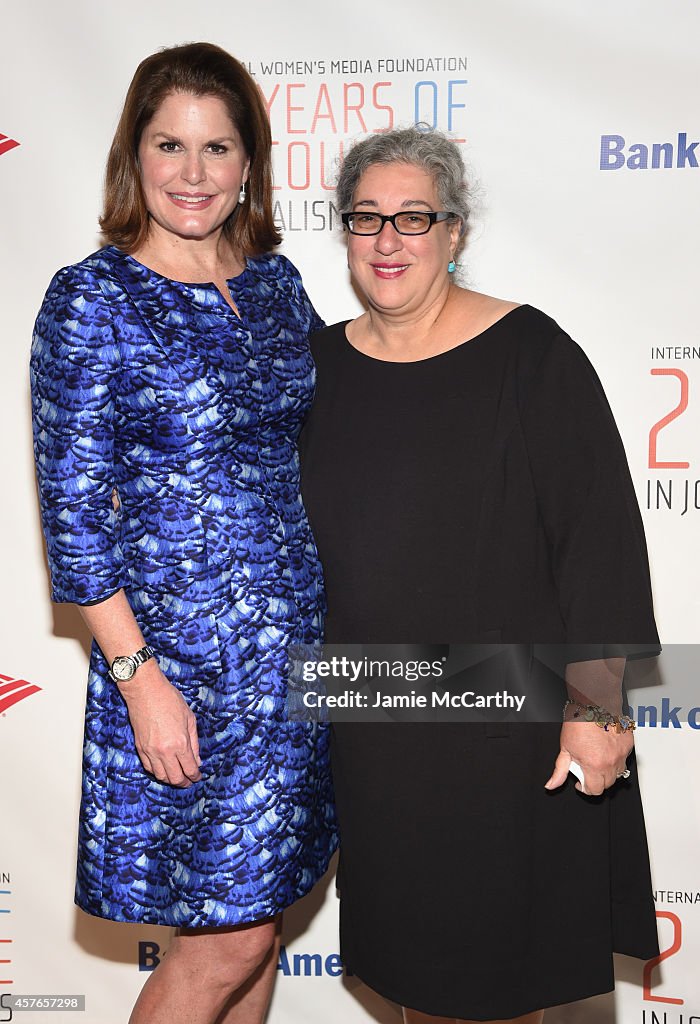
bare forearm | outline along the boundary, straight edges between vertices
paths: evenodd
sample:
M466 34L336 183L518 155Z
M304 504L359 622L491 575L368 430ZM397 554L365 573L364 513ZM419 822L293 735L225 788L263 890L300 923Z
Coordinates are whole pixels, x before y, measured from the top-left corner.
M121 590L104 601L89 606L80 606L81 615L107 660L111 664L115 657L133 654L145 645L145 640L124 591ZM123 696L128 697L136 684L146 681L150 678L156 679L160 674L155 661L149 661L140 667L133 681L118 684Z
M80 613L109 663L117 656L133 653L145 644L143 635L123 590L119 590L116 594L99 603L80 607Z
M145 769L159 780L175 786L188 786L201 778L196 720L179 691L163 675L156 657L148 660L138 667L132 679L117 684L127 706L134 735L135 748ZM84 619L109 664L118 656L132 655L145 645L145 640L125 594L123 589L99 604L79 607Z

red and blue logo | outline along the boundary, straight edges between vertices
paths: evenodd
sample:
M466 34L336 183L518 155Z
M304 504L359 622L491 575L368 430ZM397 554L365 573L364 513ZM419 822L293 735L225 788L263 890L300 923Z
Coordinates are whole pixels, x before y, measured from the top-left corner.
M35 693L41 691L40 687L24 679L16 679L12 677L0 674L0 713L6 712L10 707Z
M19 142L1 133L0 134L0 156L19 146Z

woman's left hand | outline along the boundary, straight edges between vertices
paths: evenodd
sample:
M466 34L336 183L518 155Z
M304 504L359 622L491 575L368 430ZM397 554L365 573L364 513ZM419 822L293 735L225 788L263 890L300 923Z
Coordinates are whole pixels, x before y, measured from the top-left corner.
M635 745L631 730L618 733L613 730L604 730L593 722L563 722L560 741L561 747L552 775L544 787L551 790L563 785L569 772L570 762L575 761L580 765L584 773L585 785L577 782L575 788L586 795L597 796L612 786L626 769L626 760Z

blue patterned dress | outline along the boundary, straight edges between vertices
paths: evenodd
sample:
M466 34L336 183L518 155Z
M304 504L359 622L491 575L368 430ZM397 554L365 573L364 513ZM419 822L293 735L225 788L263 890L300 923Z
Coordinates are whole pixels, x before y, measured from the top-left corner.
M336 841L325 727L285 719L285 651L290 642L313 642L321 636L323 601L321 570L299 494L296 439L312 396L315 375L306 337L320 324L295 268L280 254L250 259L243 273L228 283L241 315L237 317L213 285L183 284L158 275L112 246L55 275L37 319L31 361L36 463L54 601L88 604L124 588L147 641L155 648L160 666L197 716L204 778L184 790L159 782L145 772L136 753L126 707L97 645L93 643L88 684L76 901L86 912L113 920L187 926L231 925L270 916L305 894L326 869Z

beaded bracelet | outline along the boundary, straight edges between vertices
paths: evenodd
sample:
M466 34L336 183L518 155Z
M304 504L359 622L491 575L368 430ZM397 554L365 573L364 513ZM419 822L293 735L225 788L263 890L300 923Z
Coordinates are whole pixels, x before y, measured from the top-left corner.
M574 706L573 718L581 721L592 722L606 731L613 731L619 734L628 731L634 731L636 723L629 715L614 715L598 705L584 705L572 699L567 699L564 705L563 712L565 718L567 706Z

